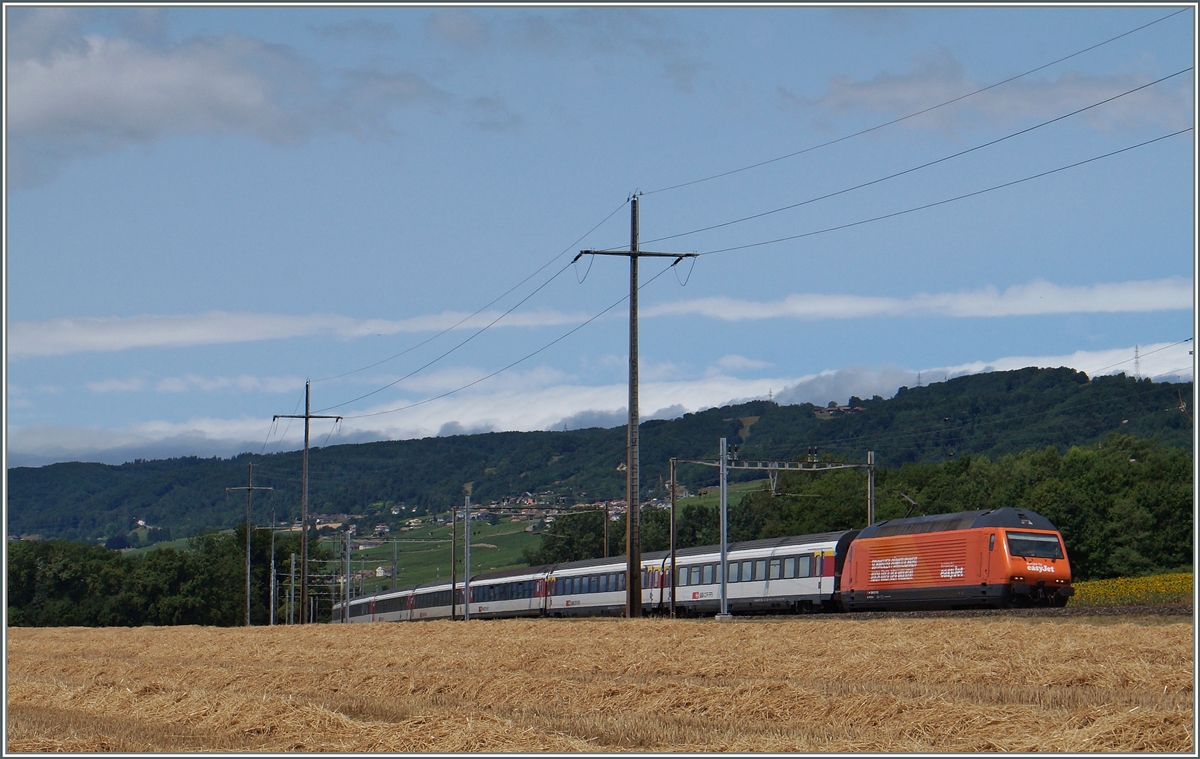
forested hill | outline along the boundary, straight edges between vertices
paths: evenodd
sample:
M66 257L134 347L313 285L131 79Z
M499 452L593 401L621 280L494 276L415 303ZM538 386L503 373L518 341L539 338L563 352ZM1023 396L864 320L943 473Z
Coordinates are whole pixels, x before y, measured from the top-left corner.
M1072 446L1094 444L1110 432L1151 439L1169 447L1192 447L1192 384L1155 383L1119 375L1094 378L1070 369L1029 369L964 376L918 388L901 388L893 398L851 399L838 409L757 401L642 424L641 453L643 497L657 495L670 458L715 457L721 436L738 446L740 459L792 459L817 446L822 460L865 460L866 451L874 451L879 467L896 467L913 461L942 461L967 454L992 457L1053 445L1062 453ZM310 510L314 513L362 513L370 504L405 503L421 514L460 502L467 482L476 504L519 494L552 492L569 502L624 498L625 429L621 427L558 432L492 433L315 448L310 454ZM8 533L82 540L109 538L129 532L139 519L166 530L157 535L181 537L212 527L228 527L244 519L244 498L227 498L225 488L245 485L248 462L255 461L255 486L274 487L273 494L255 496L255 521L269 520L272 508L281 521L299 515L301 453L293 452L262 456L246 454L230 459L179 458L111 465L74 463L8 470ZM716 483L716 469L693 467L679 476L691 488Z

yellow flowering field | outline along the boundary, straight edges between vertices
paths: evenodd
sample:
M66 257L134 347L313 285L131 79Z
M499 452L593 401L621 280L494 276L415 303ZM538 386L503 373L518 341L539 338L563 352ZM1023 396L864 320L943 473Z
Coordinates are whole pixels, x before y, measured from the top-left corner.
M1118 578L1078 582L1074 584L1075 594L1069 601L1069 607L1086 606L1141 605L1187 603L1193 601L1193 573L1176 573L1133 578Z

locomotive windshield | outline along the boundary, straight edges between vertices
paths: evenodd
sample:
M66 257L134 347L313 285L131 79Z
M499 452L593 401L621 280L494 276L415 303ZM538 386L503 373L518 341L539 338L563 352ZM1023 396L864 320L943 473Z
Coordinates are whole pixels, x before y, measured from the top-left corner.
M1043 558L1058 559L1065 558L1057 536L1050 534L1015 532L1007 532L1007 538L1010 555L1028 558Z

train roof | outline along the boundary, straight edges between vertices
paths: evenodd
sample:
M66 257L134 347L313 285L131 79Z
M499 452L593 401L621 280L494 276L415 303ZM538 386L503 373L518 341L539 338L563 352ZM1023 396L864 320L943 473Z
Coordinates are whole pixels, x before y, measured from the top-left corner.
M863 539L898 535L992 527L1026 528L1044 530L1057 530L1047 518L1030 510L1010 507L1005 507L997 509L980 510L880 521L862 530L857 539Z
M849 531L836 531L816 534L770 538L728 543L727 552L777 548L826 542L835 543ZM707 545L676 550L677 559L685 558L689 556L709 554L719 552L719 545ZM669 556L669 551L655 551L642 554L643 561L660 561Z
M809 535L778 537L728 543L727 552L775 548L824 542L834 543L850 531L837 531ZM596 568L615 564L624 565L627 557L622 554L614 556L562 563L543 568L529 568L523 572L531 572L547 568L557 572L570 570ZM705 555L719 552L719 544L708 545L676 549L676 559L680 560L692 556ZM641 557L643 562L660 562L670 554L669 549L660 551L644 552Z

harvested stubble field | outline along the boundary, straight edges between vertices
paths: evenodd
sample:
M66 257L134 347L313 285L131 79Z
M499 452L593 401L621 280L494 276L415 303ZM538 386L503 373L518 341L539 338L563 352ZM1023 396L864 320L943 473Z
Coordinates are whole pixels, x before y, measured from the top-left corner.
M966 752L971 751L1193 751L1193 626L1188 618L994 618L709 620L521 620L258 628L8 629L8 752L86 751L589 752L642 751Z

